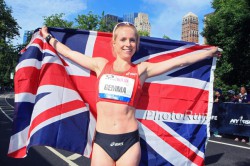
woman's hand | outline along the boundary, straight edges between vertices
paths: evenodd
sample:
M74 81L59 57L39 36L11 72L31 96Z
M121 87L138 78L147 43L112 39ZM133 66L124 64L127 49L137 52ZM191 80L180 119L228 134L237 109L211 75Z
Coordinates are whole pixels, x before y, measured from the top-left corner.
M217 57L220 58L221 56L222 49L221 49L217 47L212 47L210 50L212 54L213 57Z
M40 33L43 38L45 38L49 35L48 30L49 29L45 26L43 26L40 30L39 28Z

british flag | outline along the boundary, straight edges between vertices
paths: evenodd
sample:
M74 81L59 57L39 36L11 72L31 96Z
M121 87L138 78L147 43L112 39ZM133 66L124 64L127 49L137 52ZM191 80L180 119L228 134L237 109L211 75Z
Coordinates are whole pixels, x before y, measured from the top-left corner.
M23 51L16 69L15 78L15 114L13 126L13 133L10 140L8 156L19 158L25 157L30 147L36 145L44 145L66 150L81 154L87 157L91 157L92 146L95 130L96 118L97 114L95 106L95 90L96 75L92 72L82 67L58 54L40 35L38 30L33 36L29 44ZM136 108L136 117L138 120L141 140L142 156L140 165L148 165L152 166L167 165L204 165L205 149L207 140L209 136L209 123L212 107L213 73L216 62L216 58L210 58L188 66L178 68L158 76L147 79L143 86L143 93L139 103ZM149 37L141 37L140 48L138 52L133 56L132 60L135 64L145 61L153 63L174 58L179 58L185 56L189 56L207 50L209 46L203 46L193 43ZM59 41L67 45L72 49L93 57L103 56L109 60L114 60L111 48L111 40L112 34L101 32L54 28L49 28L50 33Z

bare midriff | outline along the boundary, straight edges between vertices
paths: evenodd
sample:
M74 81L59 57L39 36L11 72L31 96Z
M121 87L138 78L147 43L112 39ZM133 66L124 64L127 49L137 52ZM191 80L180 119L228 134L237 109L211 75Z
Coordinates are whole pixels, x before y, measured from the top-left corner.
M119 134L126 133L134 131L138 129L138 125L137 121L135 117L135 108L125 104L111 103L112 102L99 101L97 104L97 119L96 130L99 132L110 134Z

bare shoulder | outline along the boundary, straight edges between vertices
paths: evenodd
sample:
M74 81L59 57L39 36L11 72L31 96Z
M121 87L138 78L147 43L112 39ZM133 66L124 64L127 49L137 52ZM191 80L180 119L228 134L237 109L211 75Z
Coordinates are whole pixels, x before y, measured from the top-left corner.
M96 57L94 58L93 58L97 63L102 65L103 63L104 65L109 61L105 58L101 57Z
M152 63L148 62L140 62L138 65L137 63L138 67L139 68L143 70L147 69Z
M99 75L103 69L104 67L108 62L108 60L102 57L97 57L93 58L95 62L96 70L95 69L97 76L99 76Z
M151 63L147 62L142 62L138 64L137 65L138 70L139 74L139 75L143 75L143 73L145 73L149 64Z
M137 63L138 72L140 79L142 85L143 85L145 81L148 77L147 71L148 65L151 63L147 62L142 62L138 64Z

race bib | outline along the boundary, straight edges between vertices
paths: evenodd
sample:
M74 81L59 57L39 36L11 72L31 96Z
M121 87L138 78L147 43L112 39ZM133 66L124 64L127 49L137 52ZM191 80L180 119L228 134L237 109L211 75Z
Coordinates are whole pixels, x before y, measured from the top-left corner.
M99 83L99 96L100 98L104 98L118 100L126 102L129 102L131 98L133 91L134 84L135 80L134 79L122 76L119 76L111 74L105 74L101 76Z

